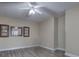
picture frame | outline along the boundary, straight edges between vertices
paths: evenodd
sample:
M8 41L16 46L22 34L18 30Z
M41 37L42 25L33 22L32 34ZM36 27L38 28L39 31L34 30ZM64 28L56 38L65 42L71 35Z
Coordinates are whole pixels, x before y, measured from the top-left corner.
M30 37L30 28L25 26L23 28L23 36L26 37Z
M0 24L0 37L9 37L9 25L4 24Z
M22 27L18 27L12 26L10 28L10 35L13 36L22 36Z

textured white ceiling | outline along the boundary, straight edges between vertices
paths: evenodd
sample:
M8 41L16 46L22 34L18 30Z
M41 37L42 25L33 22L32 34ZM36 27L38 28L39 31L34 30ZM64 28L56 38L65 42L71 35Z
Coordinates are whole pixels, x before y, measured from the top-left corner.
M48 18L50 17L48 16L54 15L58 15L56 16L63 15L64 14L64 10L69 10L67 9L72 8L79 5L79 3L77 2L37 2L37 5L42 6L45 8L40 8L40 11L44 13L42 15L36 14L31 16L27 16L28 10L22 10L19 8L27 8L28 7L27 2L22 3L24 2L20 3L22 2L18 3L20 2L16 3L18 2L14 3L8 2L9 3L5 2L7 3L0 3L0 14L1 16L5 16L14 18L28 20L35 21L39 22Z

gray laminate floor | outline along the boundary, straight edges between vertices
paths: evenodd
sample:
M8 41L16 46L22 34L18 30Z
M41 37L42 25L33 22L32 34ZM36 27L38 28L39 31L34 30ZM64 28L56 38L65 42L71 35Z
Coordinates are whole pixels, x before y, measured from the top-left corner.
M64 52L58 51L54 51L56 52L48 50L44 48L38 47L31 47L33 48L29 48L19 49L14 50L4 51L0 52L0 57L64 57Z

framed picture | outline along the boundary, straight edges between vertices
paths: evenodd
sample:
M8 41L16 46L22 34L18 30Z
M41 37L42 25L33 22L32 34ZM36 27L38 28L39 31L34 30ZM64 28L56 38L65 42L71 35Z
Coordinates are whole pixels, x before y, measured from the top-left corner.
M23 36L25 37L29 37L30 35L30 28L28 27L23 27Z
M0 24L0 37L8 37L9 35L9 25L4 24Z
M12 26L10 28L10 32L11 36L22 36L22 27L18 27Z

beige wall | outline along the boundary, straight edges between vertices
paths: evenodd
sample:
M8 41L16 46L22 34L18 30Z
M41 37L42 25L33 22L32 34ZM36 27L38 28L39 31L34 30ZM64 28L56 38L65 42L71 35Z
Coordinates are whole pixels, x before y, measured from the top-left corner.
M76 55L78 55L79 57L79 7L76 7L67 11L66 12L65 23L66 29L65 34L66 32L66 52Z
M54 47L54 17L53 16L48 20L43 21L45 22L40 23L40 36L41 40L40 38L41 42L40 40L41 44L40 45L44 47L51 48L53 49Z
M59 17L58 18L58 48L65 49L65 16L64 15Z
M0 50L4 49L2 50L11 48L26 47L30 46L39 45L44 47L53 48L51 49L58 48L64 48L64 16L60 17L59 19L54 17L53 15L52 18L51 16L49 20L46 20L40 23L40 25L39 27L39 23L37 23L29 21L14 19L6 17L0 17L0 24L7 24L11 26L26 26L30 27L31 31L30 29L30 37L14 37L0 38Z
M0 17L0 24L7 24L11 26L26 26L30 27L30 37L6 37L8 38L3 37L1 38L0 36L0 50L2 50L12 48L25 47L31 46L38 45L39 41L38 43L39 37L39 25L36 23L27 21L14 19L5 17Z

